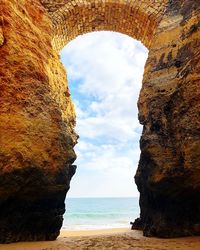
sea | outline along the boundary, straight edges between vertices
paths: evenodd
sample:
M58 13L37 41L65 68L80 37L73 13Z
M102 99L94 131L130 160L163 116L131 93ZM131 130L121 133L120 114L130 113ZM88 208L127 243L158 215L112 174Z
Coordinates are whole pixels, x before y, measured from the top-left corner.
M64 214L64 218L63 229L72 230L91 230L98 229L121 228L130 228L130 222L135 220L139 215L139 198L135 197L131 198L66 198L66 213Z

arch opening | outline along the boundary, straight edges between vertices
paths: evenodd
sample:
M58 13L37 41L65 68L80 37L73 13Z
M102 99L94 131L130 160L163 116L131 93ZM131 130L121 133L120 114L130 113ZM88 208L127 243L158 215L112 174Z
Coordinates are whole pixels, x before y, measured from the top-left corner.
M54 48L58 53L67 44L72 40L80 35L96 31L112 31L127 35L134 39L140 41L149 49L151 45L151 41L155 30L159 23L163 15L167 1L158 1L156 2L152 0L144 1L118 1L112 0L98 1L69 1L66 3L60 3L60 1L55 1L54 3L44 0L43 3L50 15L53 25L54 34L52 42ZM70 115L74 112L74 108L72 103L71 103L69 90L67 90L69 98L66 105L65 101L60 105L60 96L64 100L63 90L68 87L66 84L64 78L58 83L61 87L54 89L53 94L58 102L59 106L61 107L63 119L67 122L73 135L73 131L75 116ZM53 72L53 78L57 79L58 72ZM55 84L52 80L52 87Z
M98 31L112 31L127 35L142 42L147 48L150 48L151 42L154 32L160 21L164 12L167 0L161 2L152 0L144 1L117 1L113 0L97 1L72 1L62 2L58 1L50 2L46 0L42 0L43 3L49 14L53 24L54 35L52 42L54 49L58 52L73 39L80 35L91 32ZM66 97L63 94L65 88L69 88L63 78L59 83L57 81L56 85L60 84L60 88L54 88L55 84L54 80L53 80L51 84L54 89L53 94L59 105L61 107L63 119L67 122L73 135L73 130L75 117L70 114L74 112L74 108L72 103L71 103L69 90L67 90L67 96L69 96L67 103L64 101L60 102L62 95L62 101ZM53 78L57 79L58 72L53 72Z
M142 83L142 78L148 51L141 43L128 36L114 32L107 32L93 32L79 37L67 45L61 53L61 60L67 69L69 87L73 103L75 103L77 116L77 131L80 137L75 150L77 154L77 159L76 163L78 167L76 175L73 177L71 187L66 200L67 212L65 216L64 227L71 228L82 229L88 227L128 227L130 221L135 219L139 216L138 197L138 192L134 181L134 177L138 164L140 151L139 148L139 139L141 135L141 125L139 125L138 117L137 102ZM116 216L113 215L108 219L109 207L115 204L116 206L111 208L115 211ZM100 215L93 220L89 219L88 214L94 217L95 208ZM79 197L92 197L93 199L73 199ZM117 206L121 208L117 215ZM107 197L115 197L114 201ZM88 202L87 206L84 202ZM126 216L122 215L126 212Z

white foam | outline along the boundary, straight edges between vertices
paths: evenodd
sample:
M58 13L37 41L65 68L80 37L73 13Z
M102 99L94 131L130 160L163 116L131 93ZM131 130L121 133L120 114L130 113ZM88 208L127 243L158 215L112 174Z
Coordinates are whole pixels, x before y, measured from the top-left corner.
M123 223L125 224L120 223L116 223L114 224L110 224L94 225L67 225L69 226L65 225L62 228L62 229L74 231L79 230L95 230L104 229L121 228L127 228L130 226L126 223L127 224Z

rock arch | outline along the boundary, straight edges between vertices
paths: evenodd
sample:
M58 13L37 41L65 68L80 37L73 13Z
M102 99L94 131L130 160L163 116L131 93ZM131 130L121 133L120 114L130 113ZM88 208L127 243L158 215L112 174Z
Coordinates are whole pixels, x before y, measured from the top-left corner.
M147 0L143 1L128 1L124 0L120 1L113 0L95 1L83 1L78 0L66 1L54 1L54 2L43 0L41 1L49 13L54 26L54 34L53 43L56 49L58 50L65 46L69 41L78 36L88 32L105 30L121 32L141 41L146 47L149 47L153 34L155 28L161 19L168 0L162 1Z
M1 14L0 25L0 91L0 238L0 242L10 242L24 240L48 240L57 238L62 222L62 216L65 210L64 202L66 193L69 188L70 180L76 170L73 164L76 156L73 150L77 137L74 131L75 114L67 84L65 71L59 60L58 52L65 44L76 36L89 31L107 29L122 32L141 40L149 49L149 55L145 69L143 84L138 103L140 123L145 127L140 141L141 153L139 165L135 178L140 194L141 215L132 227L142 229L147 236L171 237L195 234L200 234L200 167L199 100L200 90L199 85L200 61L199 0L177 0L171 1L149 0L142 1L122 0L104 0L100 1L72 0L2 0L0 7Z

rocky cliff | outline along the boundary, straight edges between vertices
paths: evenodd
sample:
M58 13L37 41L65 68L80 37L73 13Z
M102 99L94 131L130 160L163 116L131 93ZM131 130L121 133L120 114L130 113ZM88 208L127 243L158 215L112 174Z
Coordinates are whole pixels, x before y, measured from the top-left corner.
M55 36L50 15L40 2L48 6L49 0L1 0L0 5L0 124L0 243L28 240L53 240L58 236L65 210L64 200L70 184L70 180L75 172L75 167L73 163L76 157L73 148L78 137L74 131L75 121L74 107L71 101L66 78L66 73L51 42L59 37ZM139 120L144 126L141 142L141 156L135 179L141 195L140 200L141 213L140 218L135 221L133 228L143 229L146 236L172 237L195 234L200 235L200 91L200 56L199 49L200 45L199 0L170 0L163 16L164 1L145 0L143 6L149 17L144 16L135 5L130 15L134 15L139 26L143 27L146 19L151 28L151 36L145 37L146 32L136 30L141 39L150 39L149 57L146 64L143 85L138 103L139 109ZM91 6L87 4L90 21L93 14L105 8L95 1ZM53 17L58 17L57 22L68 17L61 12L61 18L56 11ZM56 6L64 6L66 1L56 0ZM114 23L112 27L118 32L116 19L111 18ZM113 7L114 1L112 1L112 9L116 9L121 14L119 5ZM68 32L61 25L59 33ZM69 1L72 9L76 1ZM74 14L76 20L79 13L75 10ZM112 13L110 12L100 18L105 18ZM77 1L82 5L88 1ZM84 20L83 12L80 17ZM98 31L98 26L93 28Z
M71 177L76 169L72 164L76 157L73 148L76 141L76 135L73 131L75 117L66 80L66 74L60 62L57 54L52 50L51 41L52 27L44 9L38 1L28 0L24 1L12 0L3 0L0 4L1 15L0 20L0 137L0 242L10 242L26 240L51 240L57 238L62 222L62 216L65 211L64 201Z
M133 228L141 228L146 236L150 236L154 235L162 237L171 237L200 234L200 12L199 10L200 2L195 0L185 1L177 0L175 1L170 1L168 7L155 35L150 50L146 66L142 88L138 104L139 108L139 121L144 125L143 132L140 142L141 154L139 165L135 178L140 194L140 202L141 214L140 218L135 221Z

